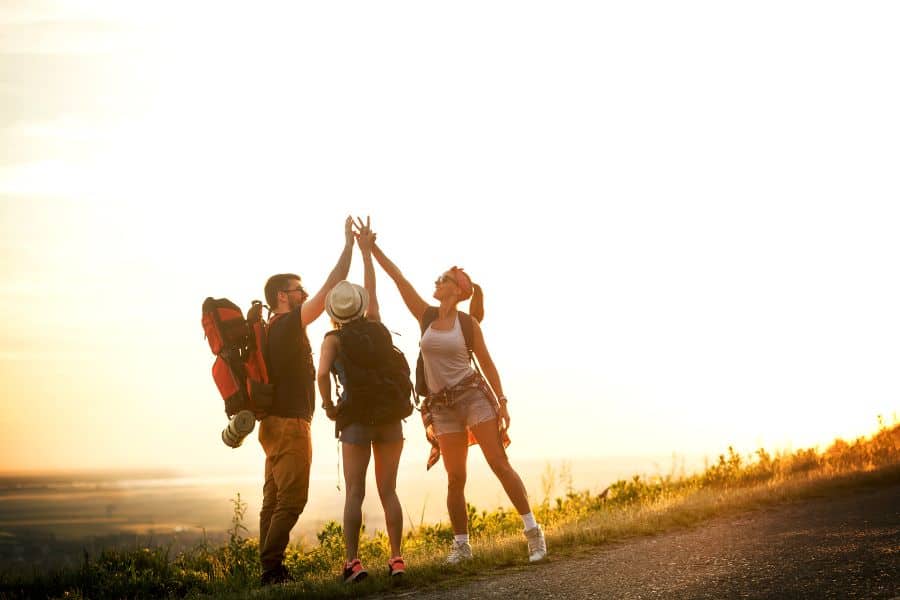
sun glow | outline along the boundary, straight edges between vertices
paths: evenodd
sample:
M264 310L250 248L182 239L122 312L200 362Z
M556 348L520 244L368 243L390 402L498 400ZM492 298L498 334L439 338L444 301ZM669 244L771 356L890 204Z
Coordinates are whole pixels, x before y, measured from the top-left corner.
M0 469L139 466L259 468L253 443L232 452L217 440L225 418L209 373L212 362L198 320L205 296L228 297L246 307L272 272L299 272L311 288L321 284L340 253L343 217L371 214L382 245L424 296L437 274L454 263L465 267L486 289L485 333L512 404L512 456L534 458L718 453L731 444L743 452L810 445L866 433L897 412L900 284L890 274L900 250L897 193L900 83L883 75L900 49L889 18L808 3L738 9L703 2L677 8L658 2L650 12L636 7L574 3L558 6L465 3L437 9L416 3L226 7L219 3L49 2L0 10L0 59L10 70L0 175L2 265L0 375L8 394L0 424ZM417 330L390 281L378 275L382 313L410 361L416 357ZM333 468L331 426L319 414L313 425L321 468ZM428 448L414 419L407 424L405 461L422 462ZM309 330L315 350L328 326L323 318ZM350 279L362 279L358 255Z

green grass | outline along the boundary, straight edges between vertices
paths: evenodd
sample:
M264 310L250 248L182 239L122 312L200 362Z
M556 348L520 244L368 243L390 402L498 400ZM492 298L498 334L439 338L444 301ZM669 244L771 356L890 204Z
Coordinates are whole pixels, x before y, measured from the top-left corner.
M702 472L686 476L635 477L619 481L600 493L568 489L564 495L541 503L533 509L546 531L552 560L576 554L600 544L692 526L713 517L787 500L900 482L900 425L886 426L881 421L877 433L849 442L837 439L827 450L808 449L772 455L761 449L751 456L742 456L730 450ZM85 553L82 567L26 576L0 575L0 598L116 598L199 597L272 599L305 596L322 598L358 596L397 588L386 576L389 545L383 532L361 536L360 558L370 570L370 578L350 589L339 582L339 566L343 558L342 526L332 521L324 526L314 547L288 547L285 563L298 582L288 585L259 589L258 540L245 537L244 512L247 508L238 495L234 500L234 516L228 542L219 546L205 543L173 556L165 546L105 551L94 557ZM410 570L400 585L404 590L444 587L502 569L527 568L526 548L519 516L512 510L481 511L469 505L470 532L477 559L451 568L441 564L453 536L449 524L420 525L405 532L403 552ZM549 471L545 479L545 492L551 490L558 476Z

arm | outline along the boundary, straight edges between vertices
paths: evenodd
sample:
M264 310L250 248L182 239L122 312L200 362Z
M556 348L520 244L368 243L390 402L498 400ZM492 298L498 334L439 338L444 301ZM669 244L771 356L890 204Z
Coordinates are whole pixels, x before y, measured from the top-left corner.
M373 243L372 252L376 260L383 269L394 282L398 289L405 304L413 316L420 322L428 306L427 302L420 296L402 274L397 266L391 261L386 256L376 243Z
M380 314L376 291L376 285L374 265L372 259L372 246L374 243L374 236L367 222L365 226L361 228L360 233L356 239L362 253L364 266L364 286L369 296L369 301L366 316L369 320L373 321L380 322Z
M354 237L352 230L352 217L347 217L345 224L345 245L337 263L320 290L314 295L306 300L301 307L301 318L303 326L307 326L320 316L324 310L327 295L336 284L346 278L350 267Z
M473 331L473 351L485 378L494 392L499 402L499 415L501 429L505 430L509 428L510 422L510 417L507 408L507 404L498 372L486 346L480 326L477 321L472 319Z
M317 376L318 385L323 404L323 408L330 419L334 419L337 413L337 409L331 397L331 369L337 353L337 337L332 335L325 338L322 345Z

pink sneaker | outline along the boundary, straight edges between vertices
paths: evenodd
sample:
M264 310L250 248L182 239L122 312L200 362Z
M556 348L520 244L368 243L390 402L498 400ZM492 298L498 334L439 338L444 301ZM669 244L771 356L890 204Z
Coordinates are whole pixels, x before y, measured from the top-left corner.
M344 564L343 579L344 583L355 583L360 581L368 575L367 571L363 568L359 559L357 558Z
M390 577L395 577L402 576L405 572L405 563L403 558L399 556L392 558L388 561L389 573Z

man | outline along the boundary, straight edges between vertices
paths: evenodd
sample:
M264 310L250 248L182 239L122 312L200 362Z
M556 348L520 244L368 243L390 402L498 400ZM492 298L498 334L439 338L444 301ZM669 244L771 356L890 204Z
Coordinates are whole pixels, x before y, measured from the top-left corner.
M307 502L311 460L310 424L315 402L315 372L306 327L323 313L327 295L338 282L346 279L350 265L354 238L352 218L348 217L345 223L345 245L340 258L321 289L310 298L302 286L300 277L294 274L280 274L270 277L265 286L265 297L274 314L269 323L268 336L269 374L275 390L273 403L259 427L259 440L266 455L262 508L260 514L260 558L262 569L261 583L265 585L293 580L283 564L284 552L289 540L290 532Z

